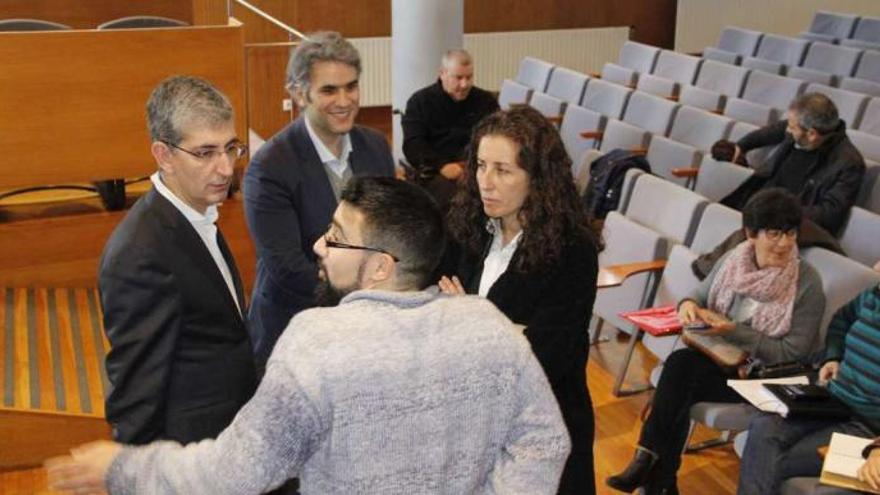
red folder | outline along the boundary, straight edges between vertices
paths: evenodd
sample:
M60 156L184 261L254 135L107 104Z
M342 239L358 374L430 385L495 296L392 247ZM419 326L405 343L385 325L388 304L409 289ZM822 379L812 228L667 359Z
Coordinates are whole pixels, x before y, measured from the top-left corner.
M619 313L619 316L633 323L640 329L654 336L661 336L677 334L681 332L682 326L678 316L676 306L671 305Z

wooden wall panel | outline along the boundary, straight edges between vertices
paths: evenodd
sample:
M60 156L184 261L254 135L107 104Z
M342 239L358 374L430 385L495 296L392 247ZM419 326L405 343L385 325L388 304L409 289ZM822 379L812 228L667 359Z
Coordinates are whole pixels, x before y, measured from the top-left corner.
M134 15L154 15L168 17L193 23L193 13L194 3L207 4L219 0L194 0L190 1L176 0L9 0L2 0L0 4L0 19L9 18L34 18L58 22L79 29L91 29L104 22L122 17ZM224 19L220 24L226 24Z
M274 46L254 46L246 49L248 114L248 126L264 139L268 139L291 121L291 112L282 110L282 101L290 96L284 87L286 67L290 48L287 43L280 43Z
M224 25L228 23L227 0L191 0L192 14L192 24L197 25Z
M0 287L50 286L55 287L93 287L97 285L98 262L105 243L126 211L90 213L49 218L0 223ZM219 227L228 243L239 268L248 297L255 277L255 252L246 227L243 204L239 197L223 203L220 209Z
M670 48L674 41L677 0L592 0L588 2L581 0L545 0L541 2L525 2L521 0L465 0L465 33L618 26L633 26L633 39ZM254 4L300 31L306 32L325 29L340 31L347 37L368 37L391 36L391 0L339 0L332 2L321 0L251 0ZM248 30L265 28L248 26Z
M181 29L53 32L45 33L0 33L0 109L0 149L4 150L0 163L4 171L0 178L0 188L58 183L83 182L106 178L139 176L152 172L156 166L149 152L149 141L144 118L144 105L151 91L160 80L175 74L190 74L206 78L226 93L239 113L237 124L238 135L246 140L243 31L240 27L194 27Z

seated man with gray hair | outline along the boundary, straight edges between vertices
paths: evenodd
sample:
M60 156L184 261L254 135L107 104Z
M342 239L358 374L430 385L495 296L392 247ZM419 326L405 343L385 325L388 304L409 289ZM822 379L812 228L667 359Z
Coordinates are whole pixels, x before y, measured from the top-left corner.
M442 58L438 81L415 92L407 102L406 110L401 122L404 136L403 151L407 160L418 172L418 181L441 203L441 207L445 206L455 191L455 182L462 173L466 148L473 128L481 119L499 109L496 99L492 94L473 85L474 64L471 55L461 48L446 51Z
M744 154L754 149L769 146L777 146L752 176L720 202L739 211L758 190L779 186L798 197L804 209L804 214L797 245L802 248L817 246L843 253L836 239L855 202L865 174L866 167L862 155L846 135L846 123L839 118L836 106L826 95L819 93L806 93L791 102L787 118L751 132L739 140L735 146L726 141L720 141L712 147L715 158L741 163ZM702 255L692 263L693 273L703 279L724 253L744 240L742 232L735 232L712 251ZM716 152L725 146L733 146L732 156L718 157Z
M443 216L435 203L420 187L391 178L354 178L346 187L328 228L312 246L320 265L320 301L338 306L305 310L294 317L277 343L257 393L218 438L184 446L167 441L136 448L103 441L73 450L72 457L49 462L49 479L56 489L101 491L105 486L111 494L209 493L215 495L259 494L298 474L303 494L397 493L402 494L555 494L571 443L551 387L526 338L489 300L475 296L449 297L428 286L445 246Z
M865 173L865 164L862 156L846 135L846 123L839 118L836 106L826 95L819 93L807 93L795 99L790 105L788 118L749 133L737 142L733 161L753 149L768 146L778 146L773 153L748 181L720 202L740 210L750 196L760 188L781 187L800 198L806 218L833 235L838 233L855 201Z

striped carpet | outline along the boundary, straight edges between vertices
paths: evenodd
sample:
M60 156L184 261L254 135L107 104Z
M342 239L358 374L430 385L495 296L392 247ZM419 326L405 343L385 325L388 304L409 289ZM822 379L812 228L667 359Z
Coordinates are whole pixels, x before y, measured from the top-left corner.
M104 398L109 385L104 367L104 357L109 348L101 324L102 319L97 289L39 288L7 288L2 291L3 300L0 306L0 381L2 385L2 407L91 414L104 417Z

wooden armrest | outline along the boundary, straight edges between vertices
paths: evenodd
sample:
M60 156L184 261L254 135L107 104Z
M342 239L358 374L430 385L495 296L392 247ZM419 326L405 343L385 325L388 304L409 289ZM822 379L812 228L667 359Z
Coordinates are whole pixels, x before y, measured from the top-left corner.
M527 107L528 105L529 104L522 102L518 102L516 103L512 103L508 106L512 109L514 108Z
M547 116L546 119L551 123L556 125L560 125L562 121L563 117L558 115L556 116Z
M828 444L824 446L821 446L817 448L817 453L821 459L825 459L827 455L829 448Z
M631 153L635 155L646 156L648 150L645 148L634 148L630 150Z
M699 168L693 168L687 167L685 168L673 168L671 172L673 176L683 178L687 177L688 178L697 177L699 170Z
M601 79L601 73L598 73L594 72L589 74L591 78L594 78Z
M621 285L628 277L641 273L648 272L661 271L666 266L666 260L653 260L655 261L640 262L608 266L600 269L598 275L597 284L597 288L607 288Z
M604 135L604 131L584 131L579 134L581 138L586 139L602 139L603 135Z
M719 109L714 109L709 112L715 114L719 115L723 115L723 110Z
M666 99L670 101L677 102L679 101L679 96L675 95L671 95L673 96L667 96Z
M635 83L630 83L623 86L633 90L637 89L637 84Z

